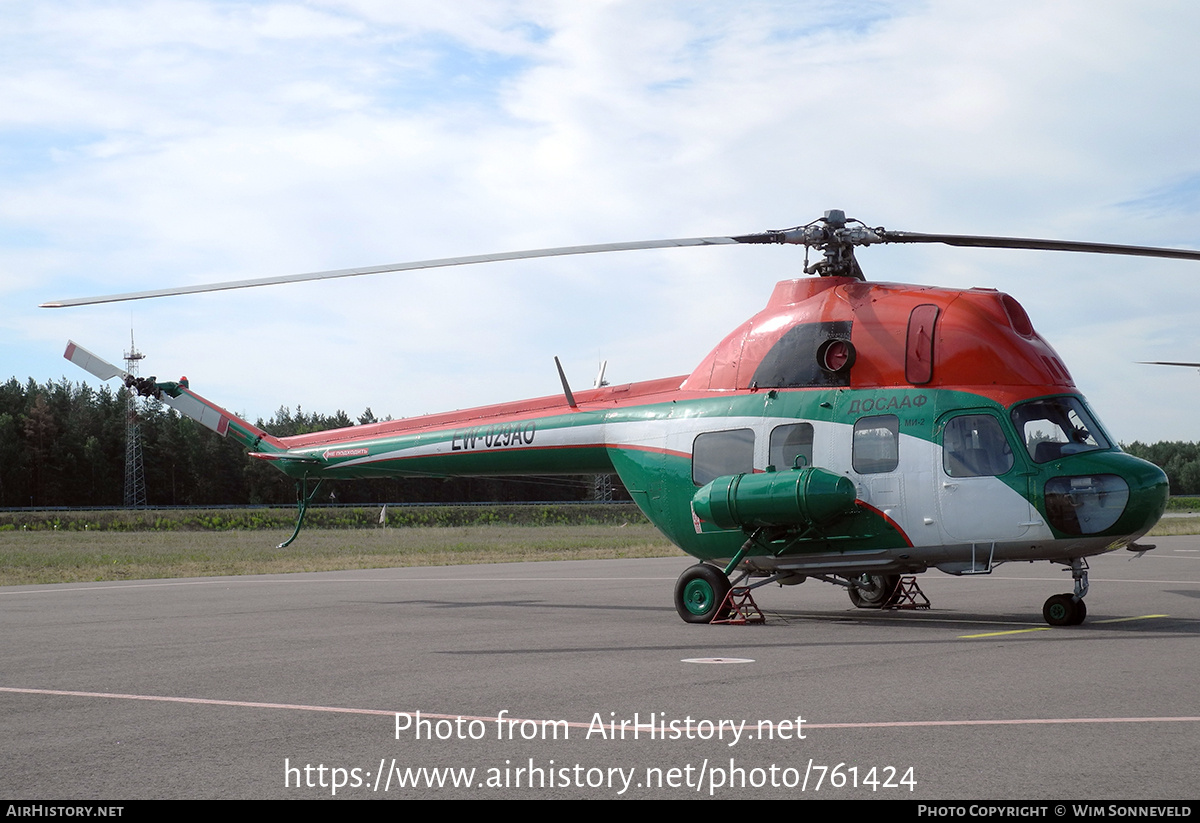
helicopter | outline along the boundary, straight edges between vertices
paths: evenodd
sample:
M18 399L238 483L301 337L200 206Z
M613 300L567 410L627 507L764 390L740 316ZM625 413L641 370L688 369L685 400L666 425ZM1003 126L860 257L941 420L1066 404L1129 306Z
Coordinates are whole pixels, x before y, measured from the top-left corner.
M137 378L70 341L64 357L101 379L122 378L128 386L242 445L252 458L267 461L296 481L298 510L292 543L323 480L382 477L616 473L642 512L669 540L699 561L682 572L673 590L676 611L688 623L720 622L733 610L731 595L769 584L796 585L810 578L844 587L855 607L879 609L896 603L901 577L936 569L955 576L989 574L1002 563L1044 561L1070 568L1075 590L1047 598L1041 616L1052 626L1079 625L1085 620L1089 557L1122 549L1141 553L1154 547L1137 543L1165 511L1169 490L1163 470L1121 451L1078 390L1056 351L1039 335L1017 299L990 288L952 289L866 281L855 248L904 242L1200 259L1200 251L1057 240L902 232L875 228L833 209L806 225L752 234L565 247L320 272L48 302L43 307L64 307L399 271L575 254L691 246L780 243L804 246L806 276L777 283L764 309L735 329L688 375L574 391L556 361L562 394L288 437L275 437L195 393L187 382ZM810 249L822 257L809 265Z

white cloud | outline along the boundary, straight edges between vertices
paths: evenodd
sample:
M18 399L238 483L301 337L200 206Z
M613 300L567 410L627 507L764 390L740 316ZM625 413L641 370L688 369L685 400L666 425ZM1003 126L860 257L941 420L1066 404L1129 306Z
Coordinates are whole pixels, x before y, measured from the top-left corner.
M151 369L187 372L200 391L256 417L283 405L399 416L557 391L551 356L562 355L573 381L587 385L603 356L615 382L688 372L726 333L764 304L775 280L799 274L802 251L759 248L668 251L518 263L64 312L32 309L48 298L530 247L755 231L808 221L832 206L893 229L1044 236L1200 247L1194 189L1200 165L1192 110L1200 69L1190 41L1200 9L1154 3L748 3L398 3L365 1L253 4L190 2L4 4L0 44L0 292L9 311L0 321L0 372L45 379L71 372L57 356L67 335L114 357L126 343L131 312ZM1067 362L1118 439L1199 438L1187 415L1200 388L1127 367L1137 359L1200 359L1190 264L1013 252L889 248L861 253L869 277L956 286L993 285L1016 295ZM1153 418L1129 398L1154 397Z

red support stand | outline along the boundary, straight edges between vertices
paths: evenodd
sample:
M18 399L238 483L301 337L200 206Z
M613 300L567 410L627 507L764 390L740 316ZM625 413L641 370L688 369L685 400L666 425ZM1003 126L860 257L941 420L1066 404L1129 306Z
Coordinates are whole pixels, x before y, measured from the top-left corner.
M726 596L718 613L726 616L712 619L711 624L725 624L736 625L759 624L765 623L765 616L755 602L748 587L733 587Z
M895 591L884 609L928 609L932 606L929 600L919 587L915 576L900 577Z

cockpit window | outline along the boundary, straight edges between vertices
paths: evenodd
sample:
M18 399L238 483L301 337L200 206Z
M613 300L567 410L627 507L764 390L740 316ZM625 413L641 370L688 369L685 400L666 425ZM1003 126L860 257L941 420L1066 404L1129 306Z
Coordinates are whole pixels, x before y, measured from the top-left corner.
M1045 463L1065 456L1099 450L1106 450L1111 447L1094 420L1077 397L1058 397L1026 403L1015 407L1012 412L1012 418L1019 434L1023 439L1030 457L1037 463Z

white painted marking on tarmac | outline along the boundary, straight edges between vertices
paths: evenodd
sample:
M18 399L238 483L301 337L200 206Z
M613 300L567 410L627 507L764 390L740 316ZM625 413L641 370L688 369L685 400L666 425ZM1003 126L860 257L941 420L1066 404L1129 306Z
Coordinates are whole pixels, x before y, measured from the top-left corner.
M1146 579L1120 578L1104 578L1092 575L1088 578L1092 584L1102 583L1106 585L1128 583L1167 583L1185 585L1195 585L1195 581L1183 581L1176 579ZM1061 578L1036 578L1004 577L993 574L989 579L994 580L1012 582L1063 582L1070 584L1069 580L1065 581ZM1165 559L1196 559L1200 561L1200 557L1194 558L1173 558L1168 555L1159 556ZM1132 562L1138 558L1130 557L1126 562Z
M496 716L489 717L462 715L454 715L423 712L386 710L261 702L155 695L146 695L8 687L0 687L0 693L5 693L126 700L221 706L239 708L257 708L383 716L394 716L398 714L419 714L423 718L456 721L460 719L468 721L496 722ZM544 721L505 716L504 721L519 725L525 722L540 723ZM566 726L587 729L593 727L590 722L566 722ZM563 721L546 721L561 725Z
M15 591L7 590L0 591L2 595L58 594L84 591L115 590L170 586L285 584L297 585L347 583L391 584L396 583L462 582L494 583L498 581L509 582L650 582L675 581L676 577L553 577L505 577L498 575L484 578L445 577L303 579L274 580L248 579L256 576L231 576L226 578L167 582L126 583L118 582L102 585L68 586L56 584L45 584L55 588L40 588Z
M898 728L921 727L958 726L1029 725L1051 725L1125 723L1194 722L1200 722L1200 716L1178 716L1176 717L1109 717L1087 718L1039 718L980 720L891 721L887 722L839 723L820 724L805 722L806 729L871 728Z
M708 657L706 658L692 658L680 660L684 663L703 664L728 664L755 663L754 659L717 657Z
M395 712L390 711L341 707L312 706L308 705L224 700L202 698L77 691L5 687L0 687L0 692L56 696L96 698L225 706L244 708L256 708L287 709L295 711L309 711L392 716ZM440 719L444 717L454 719L450 716L436 715L427 715Z
M159 582L155 583L114 583L106 585L95 585L32 589L17 591L4 591L3 594L10 595L41 594L51 594L83 591L128 589L154 587L209 585L226 581L223 580L193 580L191 581Z
M805 722L806 729L903 728L973 726L1100 724L1131 723L1175 723L1200 722L1200 716L1166 716L1160 717L1035 718L936 720L830 723ZM221 706L237 708L257 708L385 716L395 716L397 711L386 710L227 700L200 698L9 687L0 687L0 693L127 700ZM421 712L421 717L435 719L495 722L495 717L440 714ZM563 723L570 727L588 729L592 727L592 722L570 722L554 720L544 722ZM526 722L542 723L543 721L504 716L504 720L519 724Z

